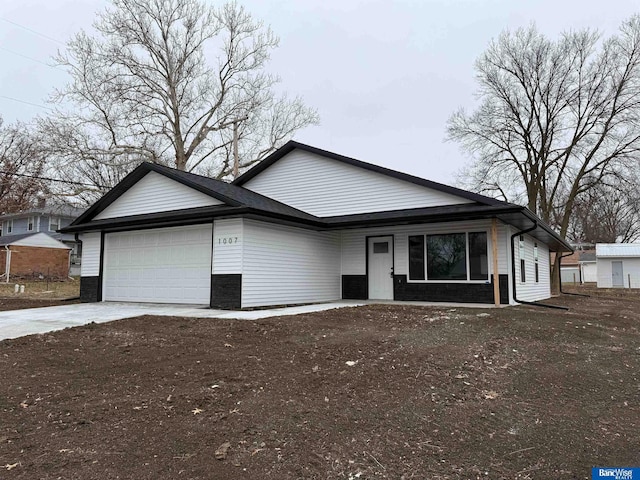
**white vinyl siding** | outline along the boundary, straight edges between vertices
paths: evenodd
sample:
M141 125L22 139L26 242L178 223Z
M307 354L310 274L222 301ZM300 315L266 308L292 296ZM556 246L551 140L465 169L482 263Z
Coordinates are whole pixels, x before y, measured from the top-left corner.
M244 237L242 307L310 303L336 300L340 298L340 243L338 234L319 232L292 227L282 226L251 220L245 220L243 229Z
M80 239L82 242L82 253L81 276L84 277L89 277L98 276L100 272L100 261L101 239L101 233L97 232L92 232L80 235Z
M149 172L105 209L94 217L95 220L151 213L217 205L223 204L223 202L168 178L156 172Z
M314 215L322 217L362 213L470 203L467 199L397 179L388 176L300 150L294 150L249 181L245 183L244 187Z
M421 235L472 232L487 232L488 268L490 276L493 270L491 239L491 221L480 220L476 221L425 224L358 229L342 231L342 275L366 275L366 236L394 235L394 273L398 275L408 275L408 236L413 235ZM498 264L499 274L508 274L510 262L504 245L507 237L504 225L498 223ZM475 281L483 283L485 281Z
M103 300L108 301L122 301L208 305L210 301L212 224L197 225L111 233L105 235L103 278Z
M243 262L243 219L239 218L231 219L218 219L214 221L213 259L212 266L212 274L241 274Z
M601 288L613 288L612 273L612 262L618 261L622 262L624 288L629 288L629 282L631 282L631 288L640 288L640 258L618 257L607 257L605 258L597 258L597 286Z
M585 283L593 283L597 282L597 271L596 262L591 262L587 263L581 263L582 275L582 281Z
M550 260L548 246L528 235L524 235L524 248L523 257L519 256L520 249L519 242L519 237L515 237L515 242L516 256L515 256L517 299L525 301L534 301L543 300L551 297L550 272ZM534 243L538 245L539 282L535 283ZM521 283L520 266L520 259L525 258L525 265L526 283Z

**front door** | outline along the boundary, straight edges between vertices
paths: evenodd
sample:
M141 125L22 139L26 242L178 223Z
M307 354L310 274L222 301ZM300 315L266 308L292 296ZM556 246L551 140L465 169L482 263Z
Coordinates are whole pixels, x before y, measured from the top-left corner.
M612 283L613 287L624 287L624 283L623 266L622 261L612 261Z
M393 300L393 236L385 236L383 237L372 237L368 238L368 279L369 299L386 300Z

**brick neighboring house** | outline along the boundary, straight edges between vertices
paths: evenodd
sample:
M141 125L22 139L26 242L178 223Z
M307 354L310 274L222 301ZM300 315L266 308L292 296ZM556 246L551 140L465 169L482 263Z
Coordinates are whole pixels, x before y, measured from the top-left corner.
M23 236L27 234L43 233L67 246L71 250L69 275L79 275L82 255L81 246L73 234L58 233L57 230L70 224L84 210L72 207L56 205L47 205L42 201L37 207L18 212L10 212L0 215L0 239L3 245L10 244L13 237L17 235ZM0 263L0 270L4 272L4 263Z
M25 279L47 278L61 280L67 280L69 273L71 248L59 241L41 232L39 233L31 233L11 235L6 237L0 237L0 268L4 267L2 276L5 281L9 281L14 278Z

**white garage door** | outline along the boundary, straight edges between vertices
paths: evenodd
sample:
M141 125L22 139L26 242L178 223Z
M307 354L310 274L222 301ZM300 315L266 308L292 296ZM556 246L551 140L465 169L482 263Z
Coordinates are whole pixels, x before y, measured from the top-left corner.
M105 234L105 241L103 279L103 299L109 301L152 302L162 303L209 304L210 300L212 237L212 225L200 225L113 233Z

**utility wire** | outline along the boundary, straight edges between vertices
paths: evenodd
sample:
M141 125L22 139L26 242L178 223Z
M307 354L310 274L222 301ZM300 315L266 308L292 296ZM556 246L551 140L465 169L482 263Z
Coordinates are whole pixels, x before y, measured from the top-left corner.
M54 38L39 32L35 30L25 26L13 21L7 19L3 17L0 17L0 20L2 20L13 25L23 29L32 33L48 40L64 46L65 44L62 42Z
M22 177L40 180L56 182L74 185L91 187L98 188L110 188L102 185L97 185L80 182L73 181L69 180L64 180L47 177L19 173L11 172L0 170L0 174Z
M3 98L17 102L29 105L34 106L45 109L50 111L54 111L54 109L38 104L22 100L7 96L3 95L0 95L0 98Z
M58 68L52 65L42 61L26 55L11 50L0 46L0 50L2 50L17 56L36 62L43 65L54 69L59 70Z

